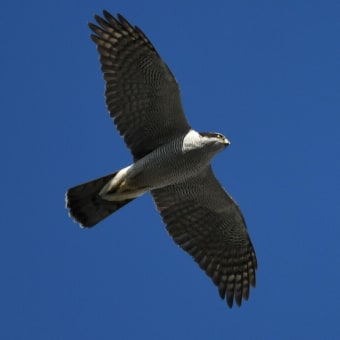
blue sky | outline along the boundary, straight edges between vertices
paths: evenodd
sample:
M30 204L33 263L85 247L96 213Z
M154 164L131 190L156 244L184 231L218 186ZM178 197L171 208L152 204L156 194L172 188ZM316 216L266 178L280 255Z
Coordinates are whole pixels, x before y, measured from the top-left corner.
M0 3L2 118L0 132L2 163L0 263L1 267L0 298L0 339L294 339L334 339L339 336L340 224L339 212L340 136L340 3L336 1L158 1L154 0L94 1L7 1ZM69 218L64 206L64 195L67 188L121 168L131 163L131 157L108 116L104 102L104 87L96 49L89 37L88 21L105 8L114 13L121 12L128 20L142 28L174 73L180 84L184 108L192 126L199 131L220 131L233 143L213 161L213 167L218 177L242 208L258 258L257 285L241 308L228 309L214 286L188 255L176 246L167 233L149 195L135 201L92 230L82 230Z

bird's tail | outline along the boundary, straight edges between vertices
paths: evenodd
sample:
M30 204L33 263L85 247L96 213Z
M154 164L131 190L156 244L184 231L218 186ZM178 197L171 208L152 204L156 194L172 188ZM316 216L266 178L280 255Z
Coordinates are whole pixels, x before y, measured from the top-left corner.
M69 210L70 217L72 217L84 227L91 227L95 225L134 199L132 198L119 201L110 201L102 199L99 194L102 188L112 179L113 179L118 172L116 172L74 187L68 190L66 194L66 206Z

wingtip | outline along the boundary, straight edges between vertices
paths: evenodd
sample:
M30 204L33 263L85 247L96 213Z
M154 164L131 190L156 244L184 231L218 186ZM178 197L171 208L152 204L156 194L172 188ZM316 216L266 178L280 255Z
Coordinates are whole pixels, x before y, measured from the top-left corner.
M117 23L117 19L108 11L104 9L103 11L103 15L108 22L113 22Z

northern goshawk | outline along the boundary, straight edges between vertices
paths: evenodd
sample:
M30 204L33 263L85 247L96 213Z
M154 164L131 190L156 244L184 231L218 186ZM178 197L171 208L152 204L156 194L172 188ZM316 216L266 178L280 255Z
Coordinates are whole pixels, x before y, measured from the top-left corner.
M218 133L197 132L190 127L183 112L178 84L169 68L162 60L153 45L139 28L130 24L124 17L118 14L116 18L104 10L104 18L95 16L98 25L89 22L89 26L95 34L90 36L99 50L101 66L106 84L106 104L118 130L133 155L134 163L125 168L95 180L79 185L68 190L66 196L67 206L72 217L84 227L93 226L137 197L150 191L169 233L177 244L188 252L213 281L218 288L220 296L232 307L234 301L240 306L243 299L248 300L250 285L255 286L256 255L247 231L245 222L239 207L214 176L210 163L213 157L230 144L227 138Z

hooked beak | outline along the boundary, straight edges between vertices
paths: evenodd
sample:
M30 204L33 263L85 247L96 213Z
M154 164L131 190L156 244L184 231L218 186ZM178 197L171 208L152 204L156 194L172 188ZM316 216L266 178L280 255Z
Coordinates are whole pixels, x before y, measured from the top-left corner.
M226 138L224 138L223 143L224 143L224 147L226 147L230 145L231 144L229 140Z

